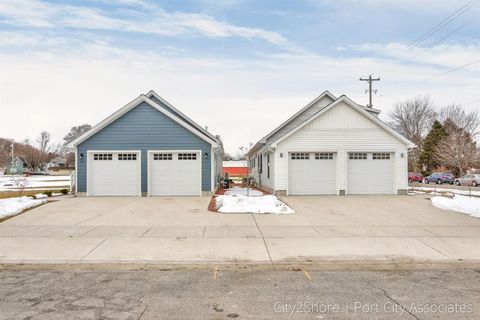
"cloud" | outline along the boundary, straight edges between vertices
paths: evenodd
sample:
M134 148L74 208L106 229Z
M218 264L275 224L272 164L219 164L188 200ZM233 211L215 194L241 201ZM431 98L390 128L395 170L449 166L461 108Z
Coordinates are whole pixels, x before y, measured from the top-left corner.
M211 16L199 13L175 12L168 12L158 6L142 1L143 5L141 9L150 8L146 10L119 10L112 12L106 12L96 8L80 6L52 4L35 0L24 0L20 2L13 0L3 0L0 4L0 15L4 23L16 26L43 28L69 28L97 30L105 30L144 33L172 37L190 35L204 36L214 38L240 37L247 39L258 39L263 40L286 50L295 51L303 50L292 43L279 33L257 28L236 25L218 20ZM138 0L126 0L118 2L132 4L137 3Z
M418 82L439 72L435 66L410 64L390 59L330 57L311 54L283 54L259 56L255 59L209 58L183 57L155 52L118 48L108 42L94 41L80 45L75 52L56 51L2 54L2 76L0 83L2 94L0 113L0 136L11 137L21 140L27 136L34 137L43 129L51 131L54 138L59 140L70 127L85 122L95 124L143 92L153 89L202 125L207 125L213 133L222 135L227 151L235 152L238 146L254 142L302 107L327 88L337 95L346 94L359 103L366 103L365 84L358 81L360 76L373 72L383 79L374 85L380 91L374 98L374 105L382 110L382 117L386 116L394 101L421 93L430 93L439 104L470 102L478 99L475 93L479 91L478 72L454 73L430 83ZM5 116L12 113L30 115L29 126L20 126L15 122L7 121ZM465 107L473 109L476 103Z

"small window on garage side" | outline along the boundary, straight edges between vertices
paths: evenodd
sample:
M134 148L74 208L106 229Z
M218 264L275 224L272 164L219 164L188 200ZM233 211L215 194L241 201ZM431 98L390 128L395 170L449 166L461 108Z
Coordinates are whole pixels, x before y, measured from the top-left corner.
M367 153L349 153L349 159L352 160L366 160L367 158Z
M375 160L390 160L390 153L373 153L372 155L372 159Z
M197 158L197 154L195 153L179 153L178 156L178 160L196 160Z
M333 153L315 153L315 159L318 160L332 160L333 158Z
M153 159L156 160L172 160L173 153L154 153L153 155Z
M296 153L291 153L291 159L294 160L308 160L309 158L309 153L298 152Z
M267 178L270 178L270 154L267 154Z
M113 154L109 153L96 153L93 155L93 159L96 160L112 160L113 158Z
M137 158L137 154L135 153L119 153L118 156L118 160L123 161L136 160Z

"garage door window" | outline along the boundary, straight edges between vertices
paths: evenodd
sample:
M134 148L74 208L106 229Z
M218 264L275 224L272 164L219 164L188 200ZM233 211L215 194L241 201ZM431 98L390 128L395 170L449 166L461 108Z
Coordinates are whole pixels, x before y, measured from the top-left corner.
M352 160L366 160L367 158L367 153L350 153L349 155L349 159Z
M178 160L196 160L197 158L197 154L195 153L179 153L178 156Z
M154 154L153 155L153 159L156 160L172 160L172 154L170 153L156 153Z
M291 153L291 159L294 160L308 160L309 158L309 153Z
M118 160L127 160L125 161L132 160L137 160L137 154L135 153L119 153L118 156Z
M374 160L390 160L390 153L373 153L372 158Z
M333 153L315 153L315 159L318 160L332 160L333 158Z
M107 154L100 153L99 155L99 153L95 153L94 156L94 160L111 160L113 159L113 155L111 153Z

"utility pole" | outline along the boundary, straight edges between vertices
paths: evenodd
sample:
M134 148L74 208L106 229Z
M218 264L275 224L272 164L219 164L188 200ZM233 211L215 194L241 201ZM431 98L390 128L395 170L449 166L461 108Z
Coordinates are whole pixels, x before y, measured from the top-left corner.
M14 158L14 141L15 140L11 139L11 160L13 166Z
M376 94L377 92L377 90L372 90L372 85L374 81L380 81L380 78L372 78L372 74L371 76L370 74L368 78L361 78L358 80L363 81L367 81L369 84L369 89L366 89L366 94L368 91L369 95L369 103L368 107L373 108L372 97L372 92Z

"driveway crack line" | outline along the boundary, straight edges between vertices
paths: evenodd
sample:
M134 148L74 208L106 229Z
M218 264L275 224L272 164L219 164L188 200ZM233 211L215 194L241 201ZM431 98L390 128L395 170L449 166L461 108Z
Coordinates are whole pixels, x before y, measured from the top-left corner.
M263 241L269 258L271 264L274 270L277 271L276 267L272 259L271 255L269 251L269 249L262 231L259 226L253 214L251 215L254 221L257 228L258 229Z
M386 298L387 298L398 306L405 312L412 316L414 319L419 320L420 320L416 315L411 312L402 305L399 303L388 294L386 290L371 283L372 282L367 281L368 284L374 288L381 291Z
M153 227L154 226L149 226L151 227L147 228L147 230L140 235L139 238L143 238L145 234L147 234Z
M108 239L110 238L107 237L104 239L93 248L80 259L81 261L85 259L84 258L94 251L95 250L101 245Z
M449 259L454 260L455 260L455 259L451 257L444 253L421 240L417 238L414 239L416 240L428 247L440 254Z

